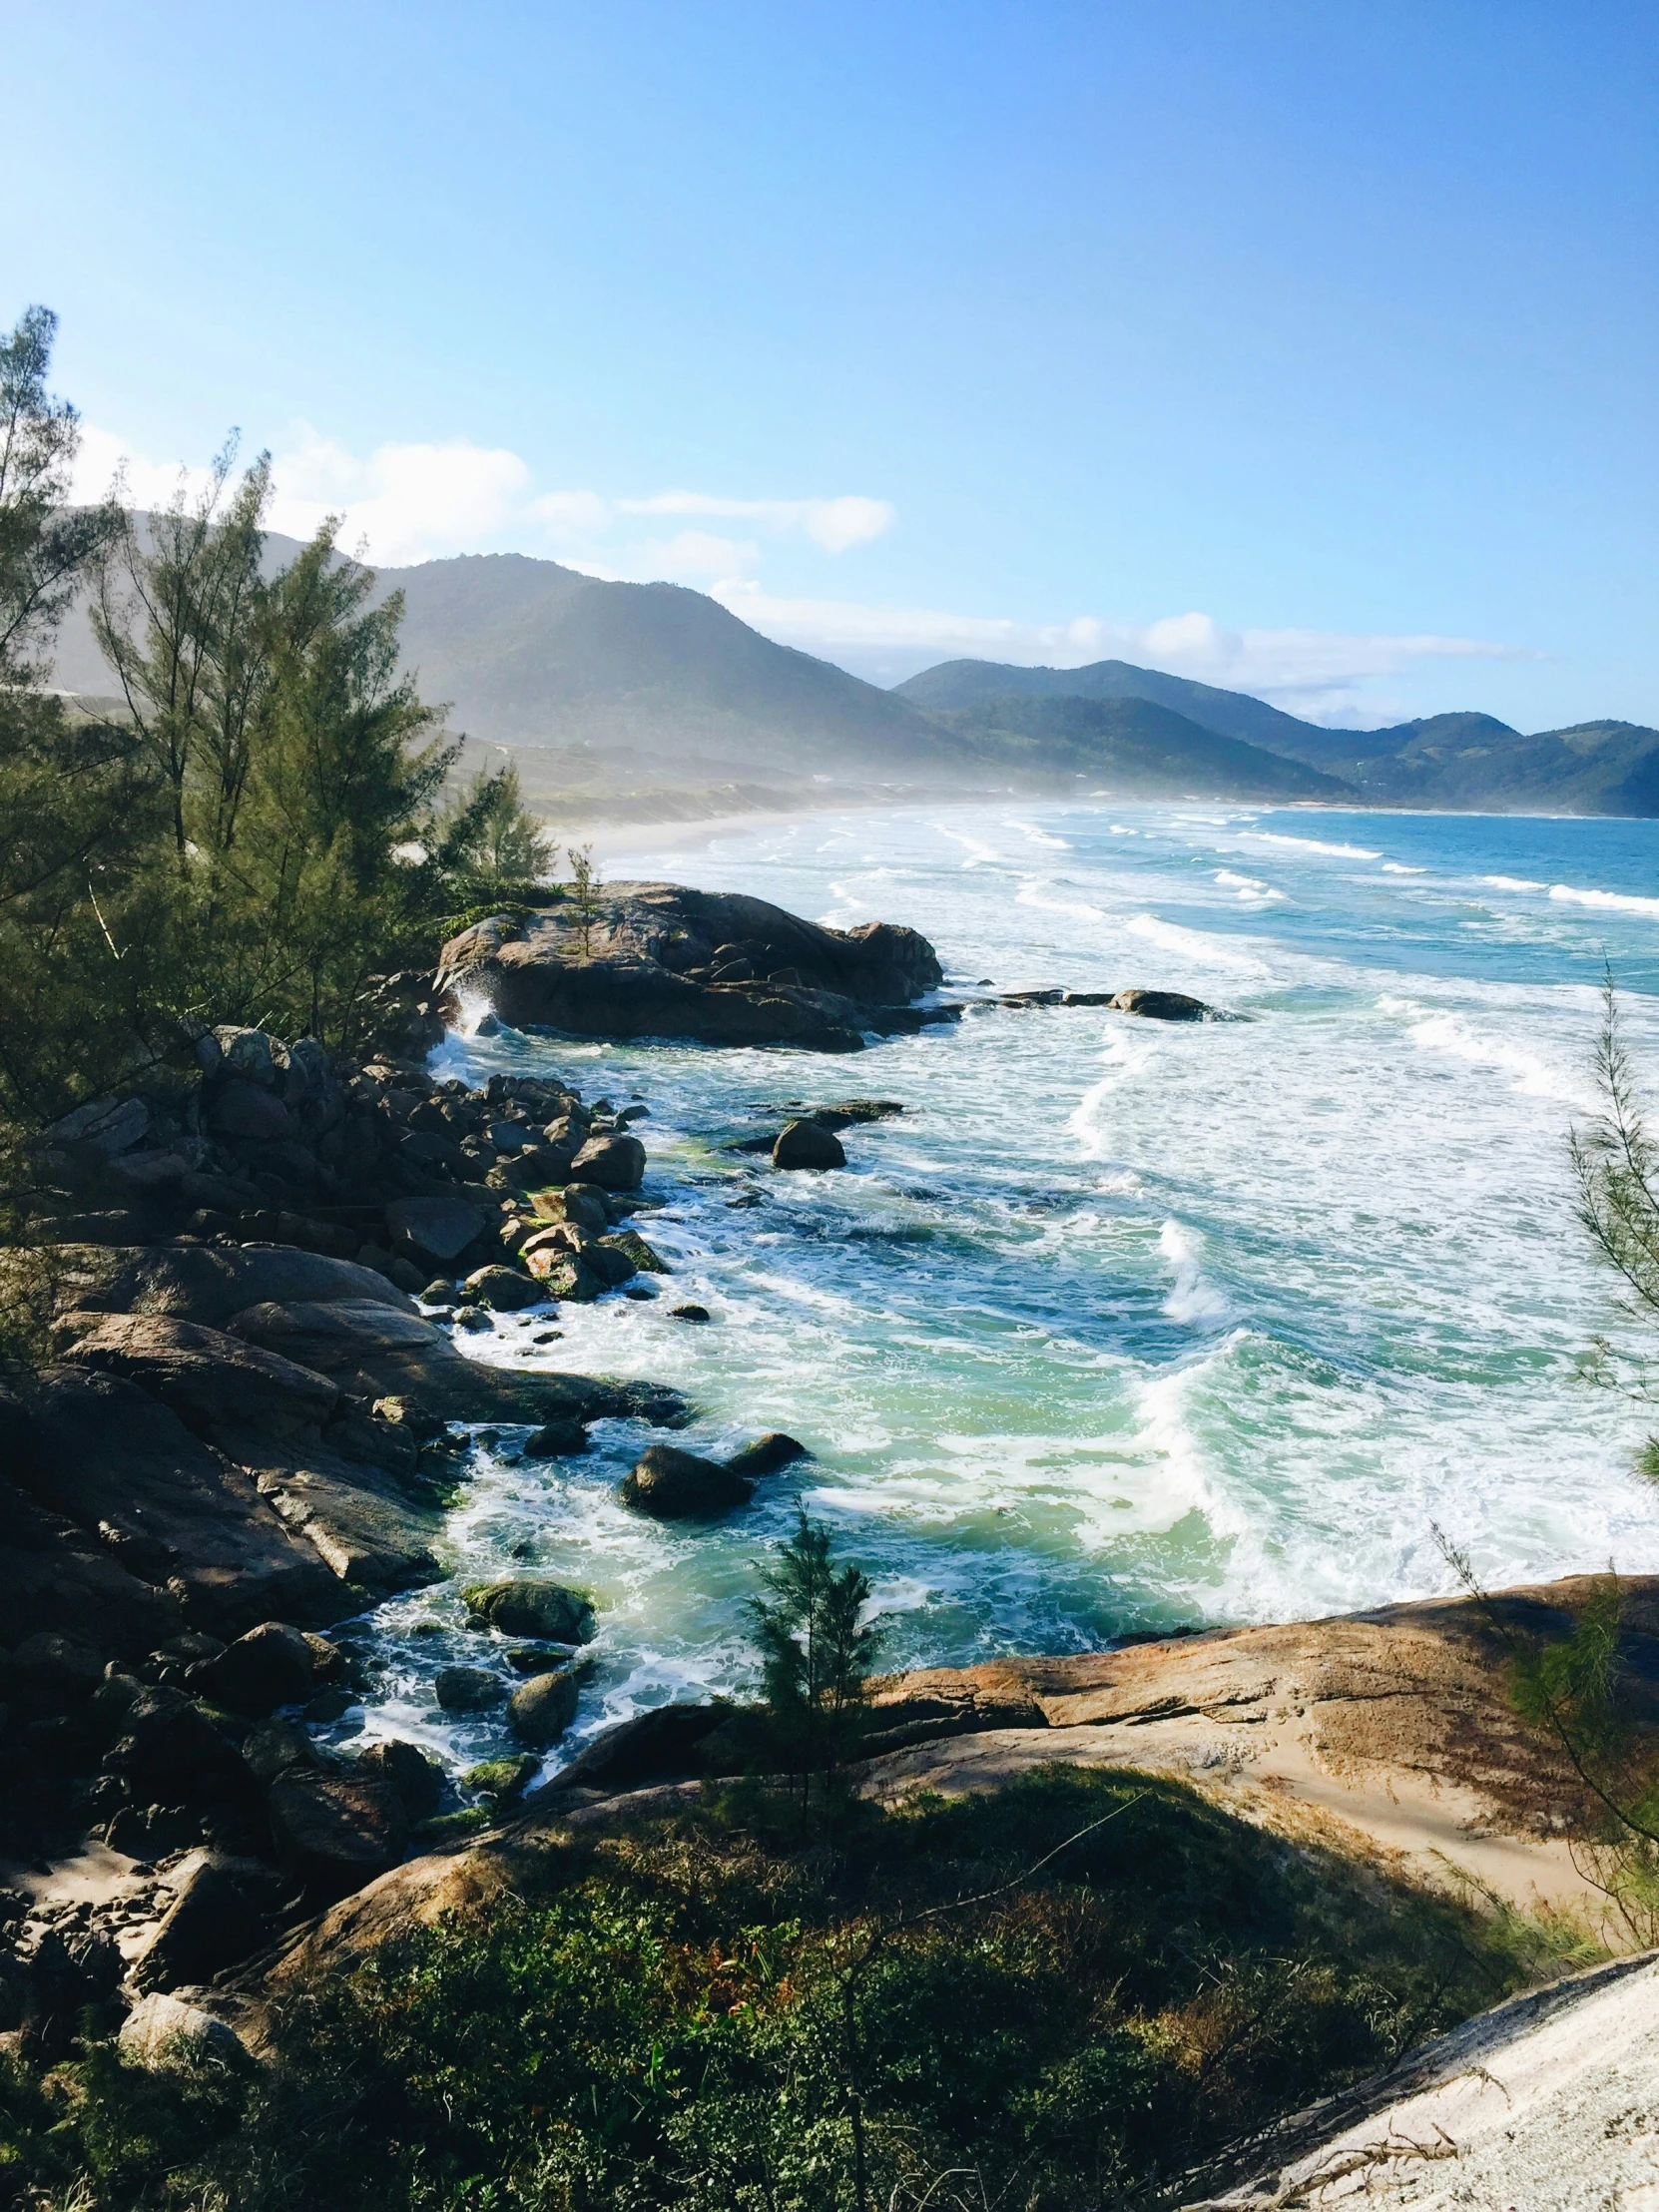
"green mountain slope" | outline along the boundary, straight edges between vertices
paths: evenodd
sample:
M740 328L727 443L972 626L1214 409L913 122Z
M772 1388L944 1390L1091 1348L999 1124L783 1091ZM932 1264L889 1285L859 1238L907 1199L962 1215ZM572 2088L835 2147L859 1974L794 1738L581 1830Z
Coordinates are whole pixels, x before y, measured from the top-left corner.
M1322 738L1329 734L1255 698L1115 660L1105 660L1077 669L1031 668L971 660L956 660L937 665L894 687L895 694L929 714L970 707L984 701L1022 696L1064 696L1097 700L1140 699L1165 707L1206 729L1298 759L1295 746L1309 737Z
M1137 699L1171 708L1187 721L1334 777L1367 804L1470 811L1659 817L1659 730L1608 720L1525 736L1486 714L1450 713L1374 731L1329 729L1302 721L1253 698L1112 660L1069 671L960 660L941 664L896 687L898 694L948 725L997 701Z
M705 594L673 585L605 582L526 556L468 556L382 573L383 586L404 591L404 653L429 695L452 701L456 726L508 744L617 746L718 760L724 765L809 772L845 765L908 776L943 764L953 749L914 706L826 662L766 639Z
M1334 804L1353 803L1353 790L1329 775L1202 727L1165 707L1141 699L1097 700L1063 697L1017 696L986 699L937 717L990 772L1053 779L1085 777L1124 798L1323 799Z

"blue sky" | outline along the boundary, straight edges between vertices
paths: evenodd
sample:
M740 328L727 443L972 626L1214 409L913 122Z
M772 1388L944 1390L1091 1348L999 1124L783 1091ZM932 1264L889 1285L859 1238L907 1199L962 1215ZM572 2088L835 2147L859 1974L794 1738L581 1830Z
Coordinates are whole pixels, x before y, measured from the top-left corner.
M1528 730L1608 714L1657 724L1659 8L1580 1L1094 0L1094 5L914 0L606 0L603 6L55 3L10 11L8 116L0 313L42 298L63 316L57 380L86 416L88 483L126 452L135 493L151 498L234 425L278 455L278 522L300 529L331 505L380 561L507 548L712 589L760 628L886 682L953 653L1073 663L1111 653L1248 690L1335 722L1480 706Z

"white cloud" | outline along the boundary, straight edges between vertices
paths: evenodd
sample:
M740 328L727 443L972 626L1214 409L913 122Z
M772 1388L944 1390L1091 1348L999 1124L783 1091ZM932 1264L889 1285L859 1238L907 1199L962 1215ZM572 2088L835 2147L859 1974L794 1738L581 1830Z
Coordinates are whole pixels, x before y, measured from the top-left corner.
M739 500L676 490L642 499L619 499L614 503L619 514L650 516L690 516L750 520L779 535L803 533L830 553L840 553L882 535L896 521L896 510L886 501L852 495L817 500Z
M715 584L712 595L766 635L890 681L940 659L967 657L1066 668L1114 657L1230 690L1244 691L1311 719L1372 718L1377 704L1362 698L1358 686L1403 672L1423 659L1490 659L1523 657L1516 649L1487 641L1430 635L1346 634L1305 629L1230 631L1207 614L1192 612L1136 626L1083 616L1048 624L953 614L926 608L881 608L845 601L774 598L758 583L740 580Z
M478 447L467 442L382 444L363 460L304 426L297 445L274 456L271 527L295 536L308 536L327 512L344 514L341 542L349 548L364 542L371 558L390 567L414 563L495 539L525 508L531 474L521 457L506 449Z
M759 578L764 545L808 544L834 558L879 538L897 521L890 502L862 495L792 499L746 499L680 489L629 498L582 489L535 490L527 463L513 451L468 443L383 443L363 458L303 423L274 460L273 528L303 538L328 512L342 515L341 544L382 565L397 566L464 552L509 550L565 560L592 574L631 580L665 579L702 587L761 632L890 684L940 659L967 657L1068 667L1113 657L1261 697L1316 721L1361 724L1395 718L1396 706L1372 688L1427 661L1523 658L1515 649L1481 640L1439 636L1227 628L1207 613L1187 612L1136 625L1083 615L1046 623L836 599L776 596ZM207 470L152 462L104 430L86 428L77 473L77 496L99 498L122 462L134 504L165 504L183 480L191 493L206 483ZM693 526L718 521L745 523L752 534L730 535ZM660 536L641 526L678 521L691 525Z

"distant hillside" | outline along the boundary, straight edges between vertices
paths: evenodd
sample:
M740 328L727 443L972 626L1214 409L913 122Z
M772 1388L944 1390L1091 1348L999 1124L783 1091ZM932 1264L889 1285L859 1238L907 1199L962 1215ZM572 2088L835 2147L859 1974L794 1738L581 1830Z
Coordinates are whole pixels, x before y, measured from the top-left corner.
M1027 695L985 699L965 708L940 712L936 718L992 770L1048 777L1085 776L1124 798L1322 799L1334 804L1352 804L1355 794L1346 784L1307 766L1206 728L1167 708L1142 699L1094 699Z
M380 572L379 590L405 594L404 658L428 699L451 703L453 728L518 755L528 789L549 811L594 816L627 806L631 819L684 819L770 807L870 802L896 787L944 794L1034 780L1049 790L1087 775L1127 793L1205 792L1211 796L1317 796L1388 806L1659 816L1659 731L1606 721L1525 737L1486 715L1448 714L1375 733L1322 729L1249 696L1109 659L1075 671L951 660L885 692L825 661L765 638L707 595L673 585L609 582L523 555L466 556ZM80 694L106 694L111 680L79 609L59 638L56 682ZM299 549L274 533L266 550L274 568ZM1158 709L1169 719L1079 712L1115 707ZM1313 774L1284 778L1285 763Z
M973 706L982 701L1020 696L1064 696L1097 700L1141 699L1163 706L1206 729L1295 758L1294 743L1310 734L1322 738L1326 733L1257 699L1113 659L1070 670L1001 664L963 659L940 664L894 687L895 694L928 714Z
M404 593L403 663L417 671L424 696L452 704L452 725L478 739L526 749L584 747L602 756L618 749L700 777L840 775L946 780L957 748L911 704L814 657L766 639L706 595L674 585L612 582L590 578L551 562L514 555L464 557L378 571L380 593ZM107 691L109 679L82 611L76 611L59 640L56 682L66 690ZM270 566L292 557L294 542L274 535L267 543Z
M937 666L896 687L898 694L946 724L990 702L1017 696L1055 700L1139 699L1171 708L1190 722L1335 777L1365 804L1502 813L1540 812L1659 817L1659 730L1604 720L1526 737L1486 714L1450 713L1375 731L1335 730L1304 722L1253 698L1112 660L1064 671L957 659Z

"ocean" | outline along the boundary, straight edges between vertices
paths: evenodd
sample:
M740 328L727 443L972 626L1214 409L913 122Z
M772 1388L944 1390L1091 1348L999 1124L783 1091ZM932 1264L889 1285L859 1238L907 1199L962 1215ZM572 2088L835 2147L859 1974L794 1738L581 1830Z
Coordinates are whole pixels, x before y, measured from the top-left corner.
M455 1037L436 1057L439 1073L556 1072L593 1097L647 1102L648 1194L667 1203L639 1223L676 1271L657 1302L566 1306L548 1347L516 1316L465 1346L488 1360L671 1382L696 1408L681 1444L713 1453L779 1427L814 1454L718 1526L661 1526L628 1513L615 1489L650 1432L603 1422L584 1457L519 1463L512 1430L480 1448L443 1546L457 1582L380 1607L371 1626L388 1666L372 1702L334 1733L409 1736L461 1763L504 1748L499 1721L438 1714L429 1685L438 1665L487 1655L464 1625L457 1584L505 1572L548 1573L593 1591L601 1623L577 1726L553 1763L606 1723L666 1700L742 1689L754 1680L745 1601L803 1505L870 1575L887 1667L963 1663L1003 1653L1085 1651L1129 1634L1327 1614L1454 1588L1436 1526L1492 1585L1577 1571L1659 1569L1659 1492L1632 1469L1655 1412L1584 1373L1597 1339L1637 1378L1659 1326L1625 1315L1576 1222L1566 1136L1595 1109L1590 1067L1605 962L1622 991L1632 1052L1659 1085L1659 823L1114 804L1104 799L814 817L633 844L605 872L749 891L834 926L888 918L922 930L962 989L1174 987L1234 1018L1171 1026L1092 1009L987 1009L853 1056ZM846 1172L788 1176L728 1146L780 1123L785 1104L894 1099L903 1116L848 1131ZM710 1309L703 1329L667 1318L678 1299Z

